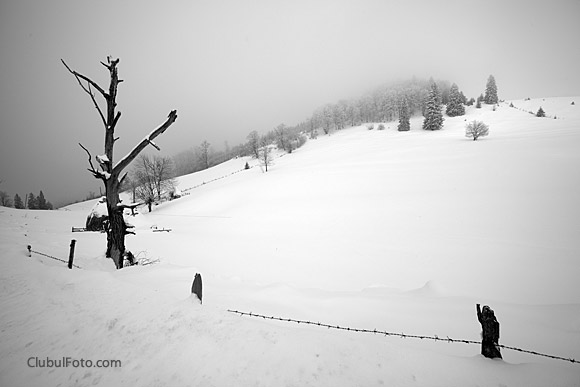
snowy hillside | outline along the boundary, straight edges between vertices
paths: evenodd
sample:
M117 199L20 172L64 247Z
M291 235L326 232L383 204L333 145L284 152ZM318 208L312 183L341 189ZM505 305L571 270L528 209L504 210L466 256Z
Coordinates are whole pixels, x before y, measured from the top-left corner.
M138 235L127 237L127 247L139 257L161 261L157 264L114 271L114 263L104 258L106 235L98 233L71 233L71 226L82 227L94 202L79 203L58 211L34 211L0 208L0 256L1 386L93 385L110 386L357 386L580 386L580 365L503 349L504 361L483 358L478 345L440 342L357 333L235 315L229 309L365 329L477 341L481 338L474 304L490 304L501 325L500 344L580 360L580 134L580 97L506 101L495 110L468 108L466 116L445 119L443 131L421 131L421 117L411 119L411 132L396 132L396 123L385 123L385 131L351 128L312 140L293 153L276 158L266 174L255 160L238 158L204 171L179 178L179 188L187 195L129 218ZM37 359L121 360L118 368L32 367ZM71 239L77 239L75 261L82 269L68 270L65 264L34 253L28 258L25 247L66 260ZM490 126L490 135L474 142L465 137L465 124L477 118ZM196 272L202 273L204 286L203 306L189 294ZM541 105L547 118L531 116ZM171 232L152 232L155 227ZM247 160L253 168L243 170Z

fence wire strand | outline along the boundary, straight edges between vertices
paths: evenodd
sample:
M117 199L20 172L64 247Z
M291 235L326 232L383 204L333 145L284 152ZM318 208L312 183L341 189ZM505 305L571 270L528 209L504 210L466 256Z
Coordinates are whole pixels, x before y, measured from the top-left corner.
M452 343L476 344L481 345L480 341L467 340L461 339L454 339L447 336L443 338L436 335L429 336L390 332L382 330L372 329L374 330L366 329L354 328L317 322L272 316L268 316L249 312L243 312L229 309L226 311L243 316L247 316L271 320L300 324L317 326L331 329L347 331L363 333L371 333L386 336L394 336L402 338L407 338L438 341ZM573 363L578 364L578 361L573 358L568 358L540 353L535 351L531 351L515 347L498 344L498 347L539 356L541 356Z
M32 250L29 250L30 253L33 253L50 258L51 259L63 262L67 264L68 266L68 261L66 261L62 259L40 252ZM77 268L82 269L82 268L77 265L73 264L71 265Z

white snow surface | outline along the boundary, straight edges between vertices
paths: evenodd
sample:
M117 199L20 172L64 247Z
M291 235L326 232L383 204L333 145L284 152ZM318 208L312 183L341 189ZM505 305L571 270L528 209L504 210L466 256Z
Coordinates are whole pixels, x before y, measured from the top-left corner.
M115 270L111 260L104 258L106 235L99 233L71 233L71 226L82 226L95 201L79 203L58 211L37 211L0 208L0 323L0 386L579 386L580 365L503 349L503 361L482 358L478 344L455 344L358 333L238 316L226 311L231 309L343 326L479 341L481 329L476 317L475 302L492 306L501 325L500 344L580 360L580 105L580 97L510 101L497 107L469 108L465 117L445 118L443 131L421 131L421 117L412 118L410 132L398 133L394 122L386 123L384 131L351 128L312 140L290 155L278 154L266 174L255 159L239 158L177 180L184 196L127 219L136 227L137 236L127 236L127 248L140 257L160 260L159 264ZM121 360L121 368L29 367L30 359ZM465 137L465 124L475 118L489 125L490 135L475 142ZM75 263L83 269L69 270L64 263L34 253L28 258L26 248L66 260L71 239L76 239ZM197 271L203 275L203 306L190 294L192 279ZM531 116L541 105L551 119ZM172 232L153 232L152 225ZM243 171L246 160L253 168Z

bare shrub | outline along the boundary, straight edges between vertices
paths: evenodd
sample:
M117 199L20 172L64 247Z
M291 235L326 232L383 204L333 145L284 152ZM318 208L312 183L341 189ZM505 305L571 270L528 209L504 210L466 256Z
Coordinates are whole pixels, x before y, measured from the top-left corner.
M475 120L467 124L466 129L466 137L471 138L475 141L476 140L480 137L487 136L489 133L489 127L484 123L480 121Z

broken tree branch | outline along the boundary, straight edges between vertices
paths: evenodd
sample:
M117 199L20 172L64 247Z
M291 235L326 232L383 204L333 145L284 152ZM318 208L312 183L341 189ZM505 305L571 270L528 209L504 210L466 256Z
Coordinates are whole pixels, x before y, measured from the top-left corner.
M92 80L84 75L73 70L69 67L63 59L61 59L61 61L67 69L70 72L77 77L81 78L82 79L89 83L103 95L103 97L107 98L108 96L104 89L100 87L97 83Z
M165 132L165 130L174 123L177 117L177 112L178 111L174 110L169 113L167 120L164 123L154 130L144 139L136 146L132 149L130 153L120 160L118 164L113 168L113 174L118 176L135 158L145 147L151 143L156 137Z
M94 175L94 177L99 178L104 180L104 176L98 171L94 168L94 166L92 162L92 156L87 148L85 148L80 142L79 145L87 154L88 156L88 161L91 168L89 169L90 168L86 169Z
M111 125L111 129L114 129L115 128L118 121L121 115L121 112L119 111L117 111L116 115Z
M155 148L159 151L161 151L160 147L156 145L153 141L148 140L149 145L153 146Z
M96 100L95 96L91 89L92 84L106 99L107 95L103 89L99 87L96 83L83 75L78 73L75 71L71 70L64 60L60 59L69 72L74 75L81 88L89 95L92 101L100 116L104 126L107 126L106 120L102 111ZM84 79L88 83L88 88L83 85L80 79Z

